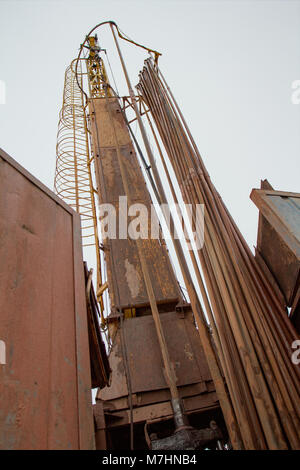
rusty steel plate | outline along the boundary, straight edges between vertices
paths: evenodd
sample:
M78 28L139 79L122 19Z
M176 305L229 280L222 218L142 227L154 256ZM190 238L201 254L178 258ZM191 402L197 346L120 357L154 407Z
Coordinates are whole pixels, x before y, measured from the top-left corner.
M85 289L81 243L80 220L77 214L5 153L0 151L0 340L5 344L6 352L5 363L0 364L0 449L94 449L93 419L91 401L91 385L86 312Z
M167 387L163 371L163 365L156 332L152 315L124 320L124 331L130 374L132 393L144 392L168 388ZM177 378L177 385L181 386L209 381L211 378L198 333L194 325L191 312L187 313L185 318L179 318L177 312L161 313L161 320L170 356ZM104 400L111 400L128 394L124 368L123 353L120 334L118 332L113 349L110 355L110 363L112 370L112 380L111 387L104 388L98 395Z

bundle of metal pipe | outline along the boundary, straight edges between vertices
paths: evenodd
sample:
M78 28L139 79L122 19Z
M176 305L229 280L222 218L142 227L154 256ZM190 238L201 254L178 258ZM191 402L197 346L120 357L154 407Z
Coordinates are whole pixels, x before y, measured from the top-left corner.
M221 365L242 444L245 449L300 449L299 422L300 369L292 361L292 344L297 335L286 314L286 307L280 293L266 278L212 183L195 143L179 108L159 68L151 58L145 62L137 89L141 97L150 110L154 126L149 117L149 122L156 138L161 160L174 198L176 194L168 169L168 159L174 170L185 204L205 204L205 218L204 245L196 254L190 251L190 260L194 267L217 353ZM220 401L229 431L233 424ZM161 151L155 131L156 127L166 152ZM197 255L200 261L202 273L198 267ZM238 440L232 445L238 449ZM194 228L198 228L194 217Z

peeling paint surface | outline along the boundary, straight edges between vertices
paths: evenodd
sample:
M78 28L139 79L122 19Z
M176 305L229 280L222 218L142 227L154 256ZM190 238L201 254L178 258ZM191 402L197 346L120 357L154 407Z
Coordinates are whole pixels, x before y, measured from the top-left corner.
M6 346L4 341L2 340L0 340L0 365L5 365L6 363Z
M0 450L92 449L94 435L90 388L90 380L84 275L82 257L79 218L74 212L1 150L0 151L0 192L0 331Z
M140 289L141 281L140 276L136 269L134 265L129 262L127 258L126 257L125 262L126 278L129 289L132 297L135 298L138 296Z

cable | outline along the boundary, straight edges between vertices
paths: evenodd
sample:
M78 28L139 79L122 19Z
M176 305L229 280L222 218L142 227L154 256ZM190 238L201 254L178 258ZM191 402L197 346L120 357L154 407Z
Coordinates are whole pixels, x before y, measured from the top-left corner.
M155 63L159 62L158 61L159 56L163 54L160 53L150 48L148 48L122 35L119 28L115 22L111 20L103 22L102 22L93 27L86 36L84 42L81 44L76 63L75 71L77 83L79 88L80 88L84 95L86 99L87 102L88 98L85 92L79 84L77 74L77 68L83 48L86 47L85 45L90 35L98 28L106 24L114 25L116 28L118 32L118 34L120 38L129 42L148 51L149 53L153 52L155 57Z
M116 82L111 66L108 55L107 51L105 49L105 53L109 67L113 80L115 88L117 92L117 93L119 97L119 93Z

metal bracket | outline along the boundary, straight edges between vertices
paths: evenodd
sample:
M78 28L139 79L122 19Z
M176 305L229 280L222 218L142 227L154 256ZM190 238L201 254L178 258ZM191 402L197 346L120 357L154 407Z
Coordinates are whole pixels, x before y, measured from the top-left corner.
M210 428L196 429L190 426L184 426L180 428L172 435L158 440L156 435L150 434L150 438L148 435L148 443L150 440L151 450L196 450L202 449L209 443L215 441L217 447L217 442L223 439L222 433L215 421L210 421Z

